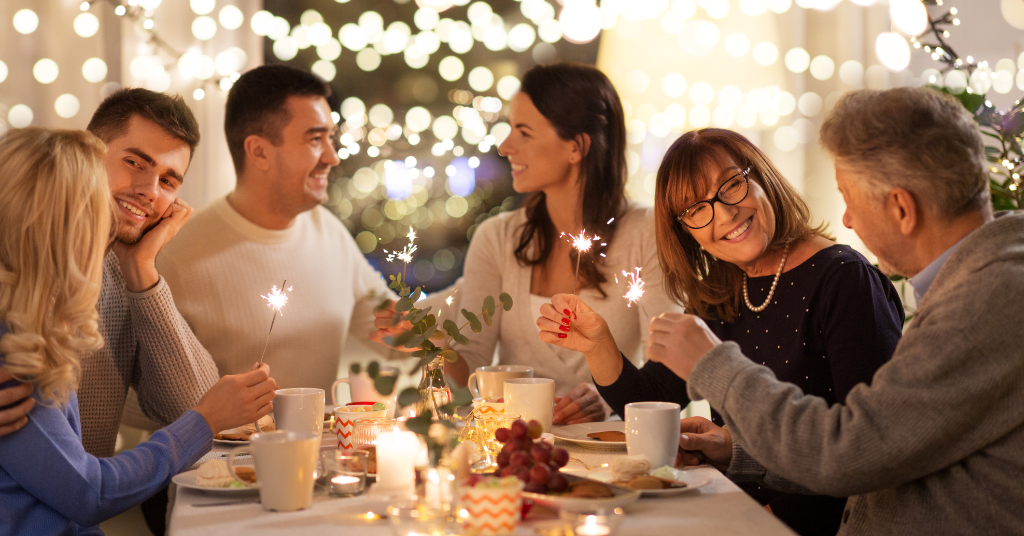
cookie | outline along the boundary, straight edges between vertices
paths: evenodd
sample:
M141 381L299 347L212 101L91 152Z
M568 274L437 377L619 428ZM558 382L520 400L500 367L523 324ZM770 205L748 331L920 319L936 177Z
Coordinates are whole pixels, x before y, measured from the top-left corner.
M256 484L256 476L254 467L246 466L235 466L234 470L238 478L250 484Z
M625 484L626 487L637 490L650 489L662 489L665 487L661 479L649 476L637 476Z
M623 442L626 440L625 433L620 431L602 431L587 434L588 437L604 442Z
M583 498L605 498L614 496L611 490L607 485L599 482L586 480L579 480L581 481L571 482L568 497Z

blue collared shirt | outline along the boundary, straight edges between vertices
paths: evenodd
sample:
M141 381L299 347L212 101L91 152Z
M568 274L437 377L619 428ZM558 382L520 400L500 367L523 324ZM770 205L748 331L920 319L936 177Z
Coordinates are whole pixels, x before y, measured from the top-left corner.
M919 304L942 267L948 259L948 258L958 247L962 241L960 240L934 260L916 275L908 279L914 290L915 303Z

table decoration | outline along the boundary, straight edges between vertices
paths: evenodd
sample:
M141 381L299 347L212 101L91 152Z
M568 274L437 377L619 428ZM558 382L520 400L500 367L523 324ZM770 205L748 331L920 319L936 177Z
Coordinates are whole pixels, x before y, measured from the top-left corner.
M327 481L328 493L333 496L346 497L358 495L365 491L368 467L368 452L359 450L329 450L321 455L324 474L323 478Z
M334 425L339 447L344 450L349 450L355 448L353 441L353 436L355 432L355 424L357 420L368 419L386 419L387 412L387 408L379 409L375 409L375 405L367 405L356 403L343 406L339 406L334 409L335 422Z
M625 515L622 507L610 508L599 507L595 508L585 507L581 508L570 506L560 509L559 518L571 526L574 536L609 536L615 533L623 521Z
M384 489L412 489L415 482L415 463L420 444L416 434L408 431L390 431L380 433L376 439L377 467L377 485Z
M551 432L557 439L594 449L607 450L620 450L626 448L626 441L604 441L587 435L590 434L609 431L625 432L625 424L622 420L605 422L583 423L573 425L557 426L553 427Z
M475 472L493 471L497 464L497 458L502 446L501 442L496 439L495 433L498 429L511 427L512 423L521 417L517 414L495 413L479 413L474 411L460 435L460 441L471 441L479 446L482 456L471 468Z
M518 478L512 477L499 478L474 475L459 485L458 490L459 515L460 521L468 532L482 535L507 534L514 532L521 520L523 483Z

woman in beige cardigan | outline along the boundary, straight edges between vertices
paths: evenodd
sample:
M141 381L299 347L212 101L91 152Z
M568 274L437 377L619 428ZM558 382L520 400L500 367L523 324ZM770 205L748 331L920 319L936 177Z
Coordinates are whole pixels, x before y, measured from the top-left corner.
M531 195L520 209L490 218L478 226L467 253L463 277L455 285L459 301L468 309L477 308L485 296L508 292L516 306L495 316L494 325L471 337L471 345L456 348L461 359L446 366L446 373L459 384L465 384L470 372L480 366L491 365L496 352L500 363L532 366L535 376L555 379L555 425L604 420L611 411L598 394L583 354L540 342L536 321L540 306L554 294L575 291L608 321L619 348L638 364L643 357L650 317L669 310L682 311L662 289L662 273L658 262L652 209L632 205L625 200L626 146L624 118L619 97L605 74L590 66L560 63L532 68L523 78L520 92L511 100L510 123L513 129L498 151L510 160L514 190ZM638 266L646 283L645 308L626 306L623 271L632 272ZM565 237L585 231L588 236L600 236L580 259L578 282L575 276L577 254ZM442 300L449 292L438 292L432 299ZM445 315L456 314L439 303Z

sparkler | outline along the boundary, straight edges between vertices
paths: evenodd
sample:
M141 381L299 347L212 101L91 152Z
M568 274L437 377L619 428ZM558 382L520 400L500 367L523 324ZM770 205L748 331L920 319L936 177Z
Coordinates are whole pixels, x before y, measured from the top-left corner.
M409 240L409 244L404 247L401 251L395 250L390 252L386 249L383 251L387 254L386 261L389 262L395 262L396 259L403 261L403 282L406 278L407 265L412 262L413 254L417 249L417 247L414 242L417 237L413 227L410 226L409 232L406 236Z
M574 249L578 250L577 262L575 274L573 295L577 294L576 293L578 282L578 271L582 254L590 250L594 241L595 242L600 241L600 237L595 235L587 238L585 229L580 232L578 236L568 234L568 236L571 240L567 239ZM563 232L559 236L566 236L567 234Z
M624 270L621 272L627 278L627 292L623 297L627 299L627 307L631 307L632 303L637 303L643 311L645 315L649 316L646 310L640 300L644 293L644 282L640 276L641 267L635 267L635 272L631 273Z
M274 285L271 291L268 295L261 295L267 302L268 307L274 309L274 313L263 351L259 363L262 363L263 361L269 340L276 318L279 313L284 314L280 311L288 301L288 296L285 292L290 292L293 287L284 288L287 281L285 279L280 290Z

